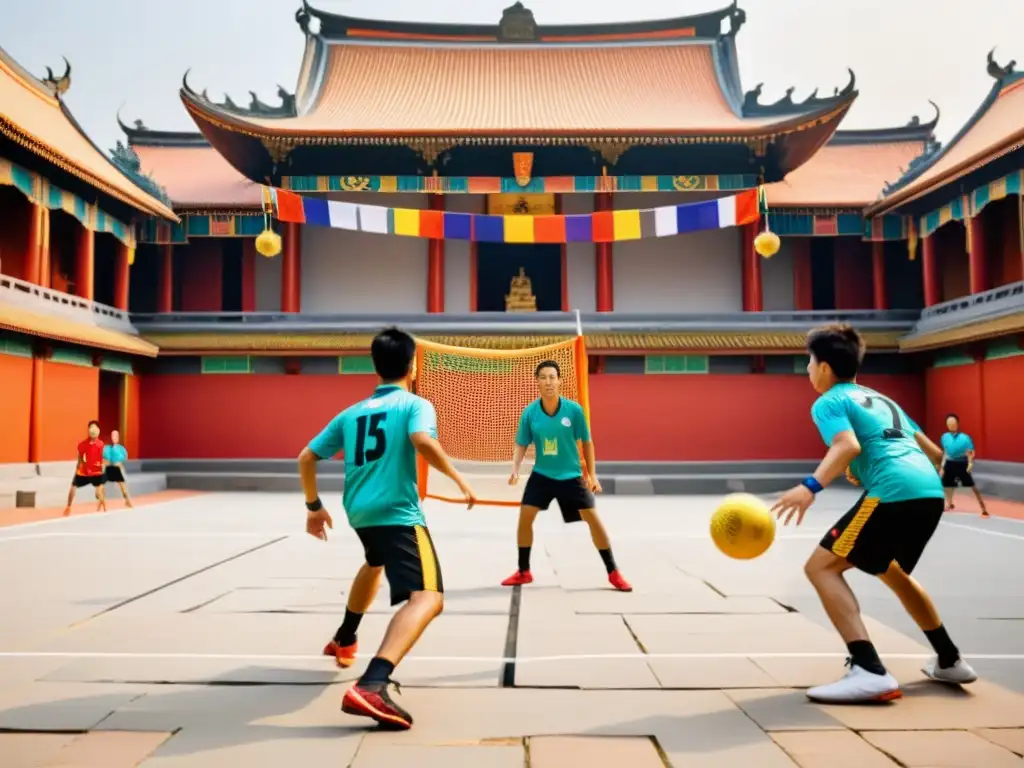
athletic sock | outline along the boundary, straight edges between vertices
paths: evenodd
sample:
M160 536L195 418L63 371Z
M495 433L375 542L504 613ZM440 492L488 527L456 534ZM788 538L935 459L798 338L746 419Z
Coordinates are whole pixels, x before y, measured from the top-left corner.
M386 659L379 657L374 657L369 663L366 670L359 680L359 686L362 687L385 684L389 681L395 665Z
M848 649L853 663L865 670L871 673L879 675L884 675L886 670L879 657L876 650L871 641L863 640L858 640L847 644Z
M530 569L531 546L518 548L518 570L521 572L528 572Z
M960 654L958 649L951 639L943 624L938 627L939 628L923 632L938 655L938 663L940 668L948 668L953 666L960 658Z
M598 551L603 561L609 575L617 569L613 554L610 548L606 549L599 549Z
M356 613L346 608L345 615L343 621L334 636L334 641L341 646L349 646L356 642L356 634L360 623L363 617L363 613Z

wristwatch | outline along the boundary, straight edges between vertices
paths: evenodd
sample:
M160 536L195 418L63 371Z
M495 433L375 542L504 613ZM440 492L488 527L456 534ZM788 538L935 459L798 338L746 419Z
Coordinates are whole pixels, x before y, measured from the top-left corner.
M320 511L323 507L322 503L319 497L312 502L306 502L306 507L309 512L316 512Z

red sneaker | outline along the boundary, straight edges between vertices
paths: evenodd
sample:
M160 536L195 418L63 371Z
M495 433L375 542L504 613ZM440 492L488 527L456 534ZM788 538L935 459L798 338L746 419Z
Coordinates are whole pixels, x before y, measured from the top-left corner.
M347 646L341 646L332 639L325 647L323 651L324 656L334 657L338 666L342 668L347 668L353 665L356 659L356 654L358 647L357 641Z
M609 574L608 578L610 583L616 590L624 592L630 592L633 590L632 586L628 583L617 569Z
M371 718L385 728L395 730L407 730L412 726L413 720L410 714L393 702L389 695L387 688L392 684L400 692L399 685L392 680L386 683L362 686L358 683L350 688L344 695L341 710L348 714Z
M513 586L529 584L533 582L533 577L531 571L517 571L512 575L501 582L501 586Z

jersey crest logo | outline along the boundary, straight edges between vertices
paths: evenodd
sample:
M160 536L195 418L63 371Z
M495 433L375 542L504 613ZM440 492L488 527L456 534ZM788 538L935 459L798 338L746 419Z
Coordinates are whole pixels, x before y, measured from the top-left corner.
M563 417L561 420L561 424L566 427L571 427L572 423L569 417Z
M556 439L543 438L543 455L548 456L558 456L558 443Z

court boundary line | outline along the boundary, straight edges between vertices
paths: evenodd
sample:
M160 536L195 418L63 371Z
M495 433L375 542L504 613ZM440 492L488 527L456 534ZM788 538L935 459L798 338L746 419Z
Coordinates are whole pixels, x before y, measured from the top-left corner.
M567 654L509 658L501 656L407 656L402 663L449 663L454 662L502 664L511 663L560 663L578 661L639 660L810 659L842 659L848 657L848 652L727 652L705 653L635 653ZM323 661L324 656L317 654L267 654L148 652L85 652L63 651L0 651L0 659L26 659L137 660L214 661ZM1024 662L1024 654L979 654L963 653L964 657L972 660L1007 661ZM882 653L881 657L888 659L926 660L934 658L934 653ZM373 654L357 654L356 659L369 659Z

